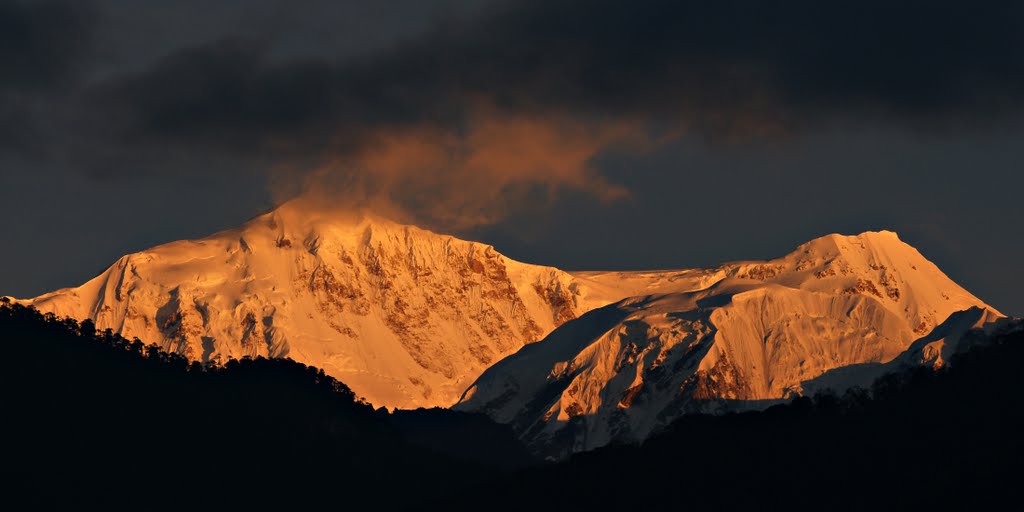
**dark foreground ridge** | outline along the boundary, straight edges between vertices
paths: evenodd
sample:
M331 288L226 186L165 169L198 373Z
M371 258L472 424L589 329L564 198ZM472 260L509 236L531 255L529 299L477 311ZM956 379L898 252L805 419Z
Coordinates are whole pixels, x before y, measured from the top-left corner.
M827 509L984 507L1019 500L1024 419L1024 332L1005 332L955 359L946 370L923 369L881 380L871 390L805 398L758 413L685 417L641 446L612 446L555 464L532 463L504 428L482 417L439 410L388 413L358 401L347 387L315 369L291 361L258 359L233 362L222 368L208 368L95 328L14 305L0 305L0 323L3 455L0 459L1 498L8 509L101 506L111 509L290 509L308 507L337 509L524 510L637 507L647 509L758 508Z
M518 473L515 478L474 489L475 498L506 492L503 508L522 511L539 502L552 509L623 510L639 506L645 509L810 510L987 510L1019 505L1024 478L1024 371L1024 331L1020 323L977 343L969 352L955 355L949 365L939 370L921 367L904 374L892 374L876 381L871 390L852 390L843 395L821 394L757 412L720 416L686 415L641 446L615 446L577 455L565 462ZM453 508L470 509L472 499L466 499Z
M384 509L403 508L453 492L453 481L466 485L503 475L508 469L533 462L512 436L510 431L478 414L415 410L393 415L356 400L349 388L317 369L288 360L255 359L230 362L222 368L207 368L138 341L126 340L109 332L96 332L92 322L60 319L15 304L0 306L0 345L5 348L0 378L3 414L0 430L4 447L0 463L0 504L22 505L8 510L94 506L139 510L263 508L309 506L344 508L365 504ZM406 435L439 422L460 441L457 445L450 436Z

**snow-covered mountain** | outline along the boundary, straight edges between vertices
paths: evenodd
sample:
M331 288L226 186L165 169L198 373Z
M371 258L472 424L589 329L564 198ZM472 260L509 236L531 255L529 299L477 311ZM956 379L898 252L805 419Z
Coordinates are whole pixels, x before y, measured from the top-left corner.
M296 199L243 225L200 240L175 242L122 257L106 271L78 288L63 289L21 302L58 315L93 320L97 327L140 339L206 363L248 356L286 357L323 369L375 405L392 408L447 407L482 412L511 425L528 444L555 457L621 440L641 440L685 412L756 409L797 394L861 384L902 365L943 364L971 328L994 324L1002 315L951 281L933 264L891 232L821 237L776 260L731 263L708 269L646 272L572 272L510 260L490 247L390 221L373 215L326 211Z
M558 328L542 341L523 348L489 368L465 394L455 409L485 412L498 421L512 424L521 438L536 449L555 457L604 445L614 440L639 441L686 412L715 412L761 408L791 396L827 387L841 388L856 384L867 385L885 370L899 364L943 364L968 328L987 325L1003 315L954 283L923 255L890 232L870 232L855 236L830 235L806 243L787 256L770 261L733 263L710 269L678 273L685 283L673 290L670 285L594 310ZM579 274L580 279L620 287L631 275Z
M95 321L97 327L144 340L199 361L220 361L247 356L287 357L323 369L375 405L396 408L450 406L485 368L584 312L623 298L627 294L598 281L591 284L555 268L520 263L500 255L492 246L465 241L365 214L355 215L322 211L294 200L241 226L200 240L175 242L124 256L103 273L80 287L60 290L23 302L48 313ZM656 272L626 287L658 279Z

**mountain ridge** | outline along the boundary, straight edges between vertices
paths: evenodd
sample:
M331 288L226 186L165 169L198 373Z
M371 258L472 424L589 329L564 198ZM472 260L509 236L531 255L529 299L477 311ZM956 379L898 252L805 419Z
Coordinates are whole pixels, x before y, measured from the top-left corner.
M868 297L870 309L893 322L902 317L918 338L945 320L951 308L922 305L942 302L998 312L955 284L892 231L867 232L852 236L829 234L802 244L784 258L731 262L704 269L625 271L565 271L552 267L519 262L503 256L494 247L398 223L370 213L327 209L294 199L243 224L200 239L171 242L121 257L103 273L76 288L66 288L18 302L61 316L93 320L100 329L108 328L127 337L137 337L197 361L214 363L247 356L286 357L323 369L375 405L389 408L448 407L460 401L486 371L516 352L590 312L622 303L626 316L654 308L700 311L721 310L715 301L752 302L751 317L770 302L757 302L757 293L775 296L774 287L799 291L809 297ZM927 274L909 285L896 278L916 272ZM890 346L867 360L893 357L897 349ZM767 395L773 384L763 382L755 396ZM942 286L923 286L934 280Z
M1005 317L959 286L893 232L868 232L853 236L829 235L807 242L786 256L761 262L735 262L704 270L705 285L692 290L631 297L586 315L555 330L549 337L494 364L464 393L455 409L483 412L500 422L510 423L525 442L542 453L557 458L617 441L640 441L685 413L754 410L812 391L803 387L831 370L873 363L890 363L939 365L955 350L963 333ZM959 311L979 311L970 324L946 333L936 331ZM850 372L831 387L867 386L879 374ZM918 357L906 355L913 347Z
M80 286L55 291L21 302L61 316L93 320L100 329L109 328L127 337L137 337L200 362L214 362L247 356L286 357L324 369L376 405L394 408L449 406L486 366L587 310L619 299L610 288L590 289L572 275L552 267L522 263L501 255L490 246L399 224L375 215L317 211L301 201L291 201L244 224L201 239L172 242L121 257L104 272Z

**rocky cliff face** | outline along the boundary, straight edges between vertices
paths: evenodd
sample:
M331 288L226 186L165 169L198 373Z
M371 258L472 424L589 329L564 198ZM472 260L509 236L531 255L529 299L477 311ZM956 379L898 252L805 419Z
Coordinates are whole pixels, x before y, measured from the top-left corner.
M776 260L731 263L708 269L650 272L569 272L510 260L490 247L373 217L324 212L294 201L236 228L200 240L175 242L123 257L98 277L81 286L22 301L48 313L95 321L97 327L144 340L198 361L215 363L242 357L286 357L324 369L374 405L395 408L446 406L482 412L511 425L534 448L555 457L621 440L641 440L686 412L718 412L762 407L799 394L865 383L897 366L944 363L972 329L996 323L1003 316L951 281L922 255L889 232L823 236Z
M200 240L176 242L122 257L101 275L78 288L60 290L25 302L47 312L95 321L98 327L154 343L198 361L213 362L248 356L288 357L323 369L375 405L406 408L450 405L485 368L589 309L622 298L603 290L590 290L580 280L558 269L515 262L489 247L366 215L350 216L313 211L295 201L231 230Z
M965 309L957 324L983 325L1002 316L951 281L941 271L893 233L881 232L849 237L833 235L809 242L783 258L764 262L742 262L690 273L692 289L633 297L592 312L557 329L543 341L524 348L487 370L456 405L457 409L483 411L499 421L511 423L524 440L539 451L555 457L601 446L613 440L639 441L684 413L757 409L822 386L815 379L829 379L830 387L867 385L885 363L934 364L942 360L942 347L949 351L959 339L946 320Z

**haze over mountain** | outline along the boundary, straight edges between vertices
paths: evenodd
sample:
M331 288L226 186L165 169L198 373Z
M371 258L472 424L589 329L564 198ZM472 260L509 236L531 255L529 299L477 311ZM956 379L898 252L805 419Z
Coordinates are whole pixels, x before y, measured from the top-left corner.
M569 268L609 269L707 267L727 260L774 257L822 233L856 233L885 226L896 230L961 283L1005 312L1024 313L1024 273L1005 271L1017 264L1024 242L1016 233L1024 216L1019 162L1024 160L1024 10L1018 2L993 2L965 9L962 2L668 2L450 0L377 3L315 0L301 9L284 0L136 2L113 0L12 1L0 2L0 54L10 56L0 77L0 202L8 211L0 292L25 298L84 281L120 256L172 240L193 239L239 224L299 190L307 177L334 162L338 202L363 189L419 212L415 223L451 234L453 217L469 212L486 223L452 234L493 244L515 259ZM608 128L655 143L637 145L609 135ZM976 194L964 194L979 184L999 184Z
M245 357L286 357L322 369L374 405L391 408L448 407L483 412L512 427L533 448L559 456L621 440L642 440L685 412L717 412L763 406L819 388L868 384L891 364L942 364L954 350L962 332L1003 316L955 283L891 231L819 238L776 260L730 263L707 269L635 272L572 272L510 260L489 246L393 222L369 213L347 213L295 199L241 226L200 240L175 242L125 256L90 282L21 302L44 312L81 319L205 363ZM946 322L958 311L957 326Z

